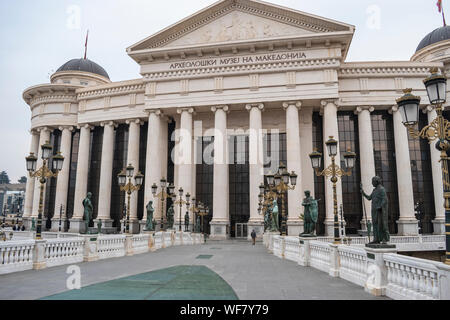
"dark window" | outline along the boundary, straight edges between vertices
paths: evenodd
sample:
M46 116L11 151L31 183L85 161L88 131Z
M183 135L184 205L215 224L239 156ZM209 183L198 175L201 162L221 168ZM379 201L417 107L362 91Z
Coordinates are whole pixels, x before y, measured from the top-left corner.
M47 230L51 228L51 221L50 219L54 217L55 211L55 204L56 192L57 180L58 179L54 178L47 179L45 196L44 209L44 216L46 220L45 223L45 229ZM60 151L61 139L61 130L54 130L50 135L50 143L53 147L52 151L52 155L49 159L47 164L50 169L54 172L52 165L53 165L52 160L54 155L55 155Z
M395 145L393 123L393 117L386 111L377 111L372 113L371 117L374 147L375 165L376 174L381 178L387 193L389 204L389 225L390 233L394 234L398 233L397 223L396 222L399 217L399 203L398 198L397 175L395 153Z
M314 175L315 195L315 199L320 199L319 204L319 211L317 229L317 235L325 235L325 229L324 222L326 217L325 198L325 182L324 177L318 177L315 173ZM323 137L323 117L317 112L313 112L313 128L312 126L313 133L312 135L313 139L313 148L320 152L324 155L323 148L324 144ZM323 168L323 157L322 160L322 164L321 168Z
M435 213L434 194L431 161L430 145L426 139L414 139L408 134L411 164L414 198L415 205L419 204L419 208L423 215L421 218L422 233L427 234L433 233L433 225L432 221L435 217ZM422 128L428 125L428 119L427 115L420 112L419 124L415 129Z
M148 126L148 122L140 127L140 131L139 162L139 170L144 176L144 183L138 192L138 196L137 215L140 221L143 217L145 207L144 202L145 186L146 182L145 177L146 173L145 168L146 170L146 160L147 140ZM152 184L150 181L146 183Z
M72 136L71 151L71 155L69 159L71 164L70 163L69 186L67 202L67 215L70 219L73 215L74 207L74 199L76 182L76 178L77 166L79 146L80 132L79 130L73 132Z
M214 137L200 137L196 140L197 146L197 153L196 176L196 201L205 204L209 209L209 215L203 218L203 229L205 233L210 233L210 226L209 224L212 219L213 213L213 182L214 166L210 158L213 156L208 150L212 150L214 142ZM208 154L205 158L202 156Z
M235 230L236 223L247 223L250 215L249 198L249 137L245 135L228 136L230 164L229 167L229 203L230 227L230 233L231 237L236 237Z
M111 212L110 216L113 221L113 227L120 227L120 221L124 215L125 203L125 198L123 192L120 191L120 185L119 187L117 176L127 165L128 135L128 130L129 126L125 124L120 124L116 130L114 148L114 153L113 168L112 177L111 200Z
M88 189L87 191L92 193L93 215L93 219L96 219L98 212L99 190L100 188L100 177L101 167L102 147L104 127L96 127L91 131L89 159L88 184ZM93 227L93 225L90 226Z
M339 144L341 156L341 168L345 168L345 163L343 155L347 150L351 150L357 154L355 166L350 177L346 176L342 178L342 187L343 205L344 219L346 222L346 229L348 234L357 234L361 227L360 223L363 215L362 200L360 192L360 184L361 180L360 173L359 141L358 134L358 117L352 112L338 112Z

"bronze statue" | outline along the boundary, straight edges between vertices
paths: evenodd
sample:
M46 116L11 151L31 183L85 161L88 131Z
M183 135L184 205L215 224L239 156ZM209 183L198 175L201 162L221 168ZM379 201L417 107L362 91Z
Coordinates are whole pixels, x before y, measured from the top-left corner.
M92 219L93 209L92 200L91 202L92 194L93 193L89 192L88 191L87 196L83 201L84 213L83 219L85 224L85 233L87 234L89 229L89 225Z
M306 197L303 201L302 205L305 209L304 210L304 232L299 236L311 236L315 235L317 220L318 222L318 201L313 198L310 191L305 191L305 195Z
M32 225L31 226L31 231L35 231L36 229L36 222L35 218L32 218L31 221Z
M145 231L154 231L153 216L154 209L152 205L153 205L153 201L149 201L149 202L146 207L147 211L147 215Z
M101 234L102 222L100 218L97 223L97 230L98 234Z
M201 219L199 215L197 215L196 222L195 231L196 233L200 233L201 231Z
M174 220L174 214L173 203L169 208L166 215L167 219L167 229L171 229L173 228Z
M184 218L185 230L186 232L189 231L189 214L187 211Z
M277 199L274 199L272 204L268 209L269 213L271 217L271 221L270 232L279 232L279 215Z
M370 244L381 244L385 245L389 242L390 238L388 226L388 201L386 192L384 187L382 186L380 177L377 176L372 179L372 183L374 187L374 189L371 195L367 195L364 191L361 184L361 192L365 198L372 202L372 209L371 213L372 217L373 227L374 240Z

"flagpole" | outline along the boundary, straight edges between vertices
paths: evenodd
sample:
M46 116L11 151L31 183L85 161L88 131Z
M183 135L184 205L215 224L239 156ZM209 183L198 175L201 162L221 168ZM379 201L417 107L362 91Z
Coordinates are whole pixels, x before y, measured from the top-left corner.
M85 45L85 51L84 58L86 61L87 56L87 52L88 38L89 30L87 30L86 40Z
M442 12L443 20L444 28L446 26L446 22L445 18L444 9L442 5Z

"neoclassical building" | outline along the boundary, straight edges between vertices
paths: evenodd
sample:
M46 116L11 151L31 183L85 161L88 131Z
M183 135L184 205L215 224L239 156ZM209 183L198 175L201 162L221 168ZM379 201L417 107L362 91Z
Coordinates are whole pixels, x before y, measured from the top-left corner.
M79 231L83 214L82 201L88 192L93 193L94 217L111 226L119 227L124 213L125 196L120 190L116 175L129 163L145 175L144 186L132 196L130 210L132 232L139 232L139 223L146 220L145 205L152 199L155 204L155 218L159 224L161 217L160 201L152 196L151 185L165 178L211 208L204 224L212 239L240 236L236 228L243 225L262 233L263 218L258 212L259 185L282 163L299 175L296 189L288 192L287 215L288 234L297 236L302 229L301 202L307 189L320 201L318 234L333 235L333 200L330 180L316 177L308 155L315 149L324 154L324 167L331 163L323 144L331 135L339 141L340 154L350 148L358 154L352 176L338 182L338 204L343 213L348 233L355 233L365 226L364 209L370 214L370 203L363 203L359 189L361 180L367 193L372 189L371 180L376 174L383 179L389 199L391 233L413 235L418 233L415 205L420 203L423 233L444 233L443 194L439 153L427 142L411 140L403 124L395 102L405 88L413 88L413 93L422 97L421 126L433 120L436 115L427 104L428 98L422 81L434 66L447 74L450 69L450 27L438 28L423 39L410 61L352 62L345 60L355 32L354 26L271 4L252 0L223 0L127 48L128 55L140 65L140 78L131 81L111 82L105 69L90 60L74 59L61 66L51 77L50 83L34 86L25 90L22 96L31 109L31 152L40 155L40 146L48 140L65 158L64 166L57 179L51 179L46 186L44 226L56 230L60 214L70 222L70 231ZM38 216L39 186L35 179L28 179L24 215L28 221ZM180 221L176 205L175 224ZM185 207L180 219L183 224Z

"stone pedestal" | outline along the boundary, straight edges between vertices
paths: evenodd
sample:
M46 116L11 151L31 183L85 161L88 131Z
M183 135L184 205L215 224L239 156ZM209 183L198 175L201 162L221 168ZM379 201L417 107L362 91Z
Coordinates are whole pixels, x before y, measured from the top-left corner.
M70 219L70 227L69 232L72 233L84 233L86 232L85 228L85 224L83 220L78 218L73 218L75 219Z
M438 275L439 279L438 279L440 294L440 300L450 300L450 265L448 265L443 263L437 265L438 271L439 269Z
M229 223L225 222L215 222L211 221L210 226L211 233L209 239L212 240L225 240L229 239L229 234L228 230L229 228Z
M113 226L113 224L114 220L110 219L101 219L102 225L102 229L105 228L112 228ZM94 219L94 226L97 227L97 224L99 220L98 219Z
M306 267L310 266L310 242L313 241L317 240L317 236L306 237L303 236L299 237L300 248L298 264L302 266Z
M303 231L304 233L304 222L301 220L288 220L287 223L288 232L288 236L299 236Z
M436 219L431 222L433 222L434 232L435 235L441 235L445 234L445 219Z
M156 251L154 237L155 232L153 231L142 231L143 234L147 234L149 235L148 242L148 247L150 252Z
M33 259L33 269L37 270L46 268L45 252L45 248L46 240L36 240L35 243Z
M247 227L248 225L247 232L248 236L247 237L248 240L252 240L251 234L254 229L255 231L257 236L256 241L262 241L262 240L264 233L264 223L262 222L251 222L249 221Z
M84 240L84 255L83 260L84 262L88 262L95 261L99 259L98 250L98 245L97 238L98 240L98 235L94 234L95 235L80 235Z
M324 221L325 231L325 235L328 236L333 236L334 238L334 220L326 220Z
M416 236L419 234L418 229L418 223L417 219L413 218L414 219L404 219L400 218L397 222L398 230L398 235L403 236Z
M129 225L129 232L132 234L139 234L141 231L142 230L140 225L139 220L130 220Z
M26 229L24 230L29 231L31 230L32 223L31 218L31 217L23 217L22 219L23 225L24 225Z
M59 232L59 227L60 219L58 218L54 218L50 221L52 221L52 226L50 230L52 232ZM61 232L64 232L65 230L65 223L64 219L61 219Z
M126 256L130 256L134 255L132 239L133 239L132 236L133 238L132 234L126 234L125 243L125 250Z
M339 277L339 260L338 245L336 244L330 244L330 264L329 275L332 277Z
M383 296L386 294L387 280L387 276L388 272L386 267L384 263L383 255L389 253L397 253L397 248L382 248L383 245L370 245L373 247L365 247L367 254L367 273L368 277L365 284L365 291L375 296Z

